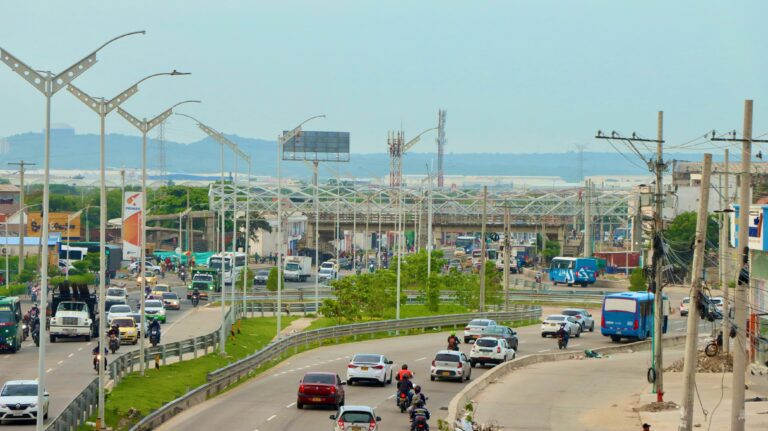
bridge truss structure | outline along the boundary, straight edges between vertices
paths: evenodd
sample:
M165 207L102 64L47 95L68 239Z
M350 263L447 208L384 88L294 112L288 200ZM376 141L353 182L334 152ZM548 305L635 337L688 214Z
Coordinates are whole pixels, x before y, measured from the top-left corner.
M501 190L489 191L487 203L488 224L502 225L504 207L510 207L512 225L562 225L583 223L582 219L585 207L584 196L580 188L557 190L535 190L519 191ZM388 224L396 220L398 208L397 189L381 185L352 185L340 183L336 185L320 185L318 190L320 223L334 223L338 219L342 224L352 223L354 216L359 221L365 217ZM482 189L449 190L432 188L433 225L480 225L483 211ZM244 184L240 184L233 190L232 184L225 184L223 192L219 184L209 185L209 201L212 208L218 208L223 195L226 210L244 214L246 201L250 200L251 211L264 215L277 213L277 188L274 183L252 183L249 191ZM595 191L592 196L592 213L597 220L607 223L624 225L629 217L629 204L632 192L619 190ZM315 214L314 187L310 184L296 184L282 185L283 211L292 214ZM422 187L403 186L403 214L407 220L426 213L429 200L426 185Z

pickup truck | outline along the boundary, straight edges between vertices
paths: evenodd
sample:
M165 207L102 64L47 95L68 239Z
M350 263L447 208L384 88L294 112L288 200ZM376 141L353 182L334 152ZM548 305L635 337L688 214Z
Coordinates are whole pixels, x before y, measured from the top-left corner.
M307 280L311 275L312 259L311 257L303 256L288 256L284 266L284 276L285 280L289 280L303 282Z
M94 334L95 308L97 303L95 294L90 291L87 285L70 285L66 282L58 285L58 291L54 291L51 303L51 317L49 322L50 342L55 343L58 338L84 338L88 343Z

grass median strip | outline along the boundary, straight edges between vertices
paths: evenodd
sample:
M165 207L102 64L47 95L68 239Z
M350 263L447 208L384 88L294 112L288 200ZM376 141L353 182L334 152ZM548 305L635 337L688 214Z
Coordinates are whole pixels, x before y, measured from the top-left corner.
M221 356L216 352L197 358L162 366L158 369L147 368L144 378L137 373L128 374L107 396L105 408L106 423L116 430L127 430L145 415L206 382L207 374L254 353L268 344L276 335L276 318L271 317L246 319L241 321L240 333L234 339L230 338L226 344L227 356ZM283 322L286 326L295 318L291 317L283 317ZM80 430L89 430L93 427L81 426Z

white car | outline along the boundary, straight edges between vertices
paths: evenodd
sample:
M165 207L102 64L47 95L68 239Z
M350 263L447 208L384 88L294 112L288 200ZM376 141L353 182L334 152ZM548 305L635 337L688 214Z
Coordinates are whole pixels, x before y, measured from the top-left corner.
M710 298L710 302L714 305L717 311L721 313L721 315L724 315L724 299L725 298L717 296L719 297L712 297Z
M557 332L562 324L566 324L566 329L571 337L579 337L581 333L581 326L573 316L559 315L549 315L543 322L541 326L541 336L545 337L549 335L555 336Z
M440 350L436 355L431 364L430 373L430 380L434 381L442 378L455 380L462 382L471 378L471 368L470 361L464 353L459 351L445 350Z
M107 322L109 322L113 319L119 317L129 317L133 312L130 305L124 304L119 304L115 305L112 305L106 314L107 318Z
M0 424L4 421L25 421L36 420L38 412L37 397L38 383L34 380L16 380L6 382L0 391ZM49 394L44 392L44 402L42 410L45 419L48 417L49 405Z
M320 281L330 281L336 279L336 272L331 268L323 268L321 267L318 277Z
M680 306L680 315L683 316L687 316L689 311L690 303L690 297L687 296L682 299Z
M375 431L379 431L378 423L382 419L375 414L374 408L366 406L341 406L336 414L330 415L330 419L334 421L334 431L359 431L357 430Z
M468 323L464 329L463 339L465 344L470 342L470 340L474 340L481 337L483 332L486 327L491 326L496 326L497 324L494 320L486 319L474 319Z
M145 261L145 270L153 272L157 274L161 273L161 268L157 265L149 261ZM131 273L139 273L141 264L140 261L135 261L130 264L128 268Z
M144 308L145 308L145 315L147 320L151 319L158 320L162 323L166 323L166 312L164 304L161 300L146 300Z
M382 386L392 383L393 373L392 367L393 361L387 359L384 355L376 354L356 354L352 359L348 365L346 379L349 385L362 381L370 381L375 382Z
M107 289L105 299L107 303L124 303L127 301L128 295L126 288L117 288L111 287Z
M581 327L581 332L585 331L594 332L594 326L595 324L593 316L585 309L580 309L571 308L567 309L564 309L561 314L571 316L575 318Z
M515 358L516 354L515 350L509 347L505 339L492 337L483 337L476 340L470 352L470 363L473 368L477 364L484 365L488 363L499 364Z

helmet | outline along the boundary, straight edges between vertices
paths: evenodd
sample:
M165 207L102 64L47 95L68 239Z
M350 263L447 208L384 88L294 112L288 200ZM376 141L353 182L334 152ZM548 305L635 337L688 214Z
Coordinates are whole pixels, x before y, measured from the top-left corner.
M456 331L452 331L451 333L452 334L450 335L455 337L456 335Z
M401 368L403 370L408 370L408 366L407 364L403 364Z
M421 388L420 385L416 385L414 388L414 392L418 394L419 393L421 392Z

